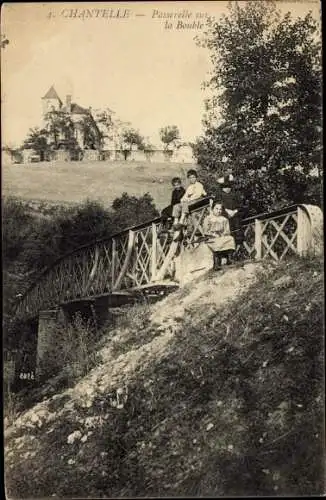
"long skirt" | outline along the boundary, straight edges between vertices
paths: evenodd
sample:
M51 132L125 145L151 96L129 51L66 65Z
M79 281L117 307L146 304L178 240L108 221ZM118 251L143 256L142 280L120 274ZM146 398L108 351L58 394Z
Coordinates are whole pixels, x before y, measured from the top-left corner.
M209 240L206 242L208 246L213 252L222 251L231 251L235 250L235 241L232 235L225 235L223 236L219 236L213 237Z

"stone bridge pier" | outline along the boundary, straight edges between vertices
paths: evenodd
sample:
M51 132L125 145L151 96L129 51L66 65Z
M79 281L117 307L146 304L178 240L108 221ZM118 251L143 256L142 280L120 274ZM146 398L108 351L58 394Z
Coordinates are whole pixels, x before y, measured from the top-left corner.
M53 350L53 342L57 342L61 340L57 338L58 333L58 329L57 327L59 314L57 309L50 310L44 310L39 312L38 323L37 342L36 365L36 377L39 378L47 371L47 367L51 361L51 353Z

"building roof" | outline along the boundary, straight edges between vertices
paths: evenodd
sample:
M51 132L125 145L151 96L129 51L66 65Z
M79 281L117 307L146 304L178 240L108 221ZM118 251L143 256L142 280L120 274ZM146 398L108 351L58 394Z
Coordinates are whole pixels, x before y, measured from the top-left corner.
M89 110L80 106L79 105L75 103L71 103L71 113L74 114L89 114ZM66 105L62 107L62 111L67 111L67 107Z
M51 86L47 93L41 98L44 99L57 99L62 105L62 102L57 93L54 87L55 86Z

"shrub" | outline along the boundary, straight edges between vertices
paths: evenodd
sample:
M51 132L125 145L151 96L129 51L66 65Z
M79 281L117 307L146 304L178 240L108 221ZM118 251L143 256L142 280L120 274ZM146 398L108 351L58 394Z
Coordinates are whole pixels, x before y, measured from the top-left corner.
M89 200L73 207L56 207L52 217L39 220L32 215L26 204L14 198L10 198L5 201L3 212L4 229L3 234L5 267L12 263L19 261L25 272L40 270L48 266L59 257L72 250L97 239L108 238L113 234L127 227L147 221L159 215L152 198L148 193L139 198L124 193L121 197L116 199L112 205L113 210L108 210L99 202Z
M115 199L112 205L114 212L114 216L113 220L116 228L116 232L125 228L145 222L157 217L159 213L154 204L153 199L149 193L145 193L142 197L129 196L126 192L120 197Z
M34 223L33 217L28 210L26 204L14 197L8 197L3 200L2 218L3 236L3 256L4 266L7 267L13 262L19 258L24 246L24 243L29 235Z

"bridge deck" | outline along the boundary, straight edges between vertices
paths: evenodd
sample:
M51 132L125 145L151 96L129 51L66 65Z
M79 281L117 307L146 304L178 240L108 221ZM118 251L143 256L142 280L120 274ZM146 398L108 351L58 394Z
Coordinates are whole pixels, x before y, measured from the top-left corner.
M72 300L60 302L57 307L64 307L70 305L75 305L83 303L93 304L99 301L103 301L107 300L107 304L123 304L131 301L127 299L136 299L141 296L162 296L172 292L179 288L179 284L173 281L159 282L146 284L141 286L115 292L107 293L95 296L91 296L79 297Z

